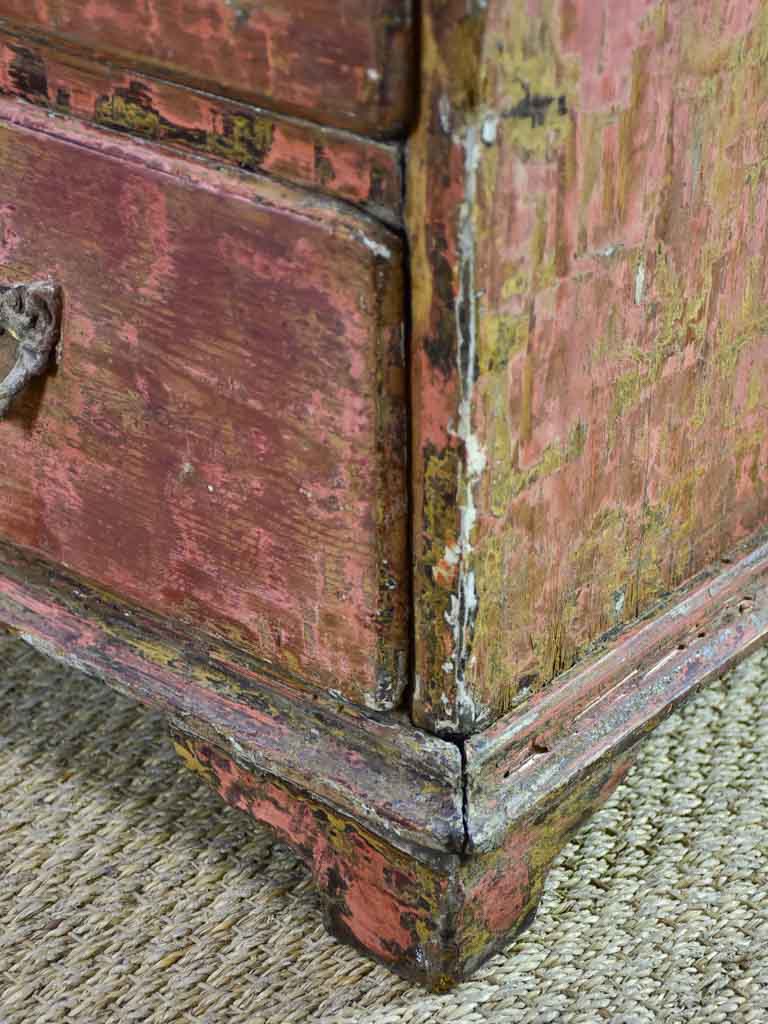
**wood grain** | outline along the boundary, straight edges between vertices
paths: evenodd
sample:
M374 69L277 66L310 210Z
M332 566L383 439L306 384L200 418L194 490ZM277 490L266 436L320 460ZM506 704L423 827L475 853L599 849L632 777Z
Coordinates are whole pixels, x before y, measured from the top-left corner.
M15 404L12 415L1 423L0 534L156 611L228 637L289 676L379 708L397 705L407 677L408 640L401 257L398 238L380 226L309 195L251 176L215 172L136 143L5 101L0 112L40 130L0 125L0 231L3 273L11 280L50 276L62 285L64 300L60 367Z
M766 431L768 342L766 147L759 129L768 106L768 14L759 0L735 3L563 0L510 5L497 0L462 18L463 4L426 3L423 29L424 87L420 125L409 151L409 227L414 258L414 504L416 663L415 720L432 729L473 733L550 685L602 636L632 620L731 546L768 522L768 435Z
M768 549L765 531L729 552L724 560L715 562L643 615L606 638L585 659L560 676L557 686L540 690L521 706L471 738L470 744L476 763L482 761L498 779L567 740L572 732L581 730L581 717L591 708L617 694L622 687L636 693L644 688L643 676L674 658L680 664L683 652L707 639L709 647L718 642L712 638L728 619L751 613L755 594L764 586L768 571Z
M224 0L123 0L120 5L108 0L5 0L0 11L8 27L25 30L33 37L51 39L114 64L123 69L134 69L231 97L377 137L403 135L411 110L410 82L412 57L410 0Z
M768 639L768 545L764 534L760 544L732 564L713 566L692 590L674 595L668 607L637 629L627 629L600 658L567 674L560 685L533 697L523 710L513 712L466 742L468 820L471 824L469 844L476 851L493 850L509 841L510 832L559 796L567 800L582 780L601 766L617 762L666 717L709 681L720 677Z
M246 169L256 171L345 200L359 206L388 223L401 225L403 192L401 147L394 143L382 143L219 98L172 83L158 81L136 71L125 71L104 63L5 33L0 35L0 93L103 126Z

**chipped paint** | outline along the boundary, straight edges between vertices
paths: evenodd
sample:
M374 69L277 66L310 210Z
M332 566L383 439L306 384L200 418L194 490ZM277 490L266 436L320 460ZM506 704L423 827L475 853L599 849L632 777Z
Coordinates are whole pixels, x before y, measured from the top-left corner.
M414 262L416 655L420 682L414 697L414 720L427 727L471 733L547 687L607 631L638 616L726 547L757 529L768 519L766 407L753 382L768 362L765 229L768 159L759 126L768 97L768 10L756 0L716 8L705 0L686 6L625 0L620 18L602 2L539 0L483 5L427 4L423 37L425 117L409 147L409 224ZM449 491L432 462L456 466L456 485ZM457 543L462 553L458 568L434 557ZM440 698L449 662L458 666L453 691ZM436 543L425 534L435 524L444 531ZM450 634L435 628L437 609ZM472 344L474 366L462 362Z
M402 715L374 716L328 697L291 692L220 646L207 649L169 631L167 622L100 593L58 568L0 542L0 618L38 649L105 681L167 715L179 756L230 804L270 826L309 866L324 906L326 925L335 936L418 983L443 992L468 976L531 921L551 861L572 834L614 789L627 770L640 739L701 684L768 639L768 546L762 546L731 551L728 564L710 568L695 587L674 596L664 610L638 629L626 631L594 664L573 672L560 691L539 691L529 708L466 742L464 767L457 746L412 728Z
M471 654L474 623L478 605L474 571L467 568L467 560L471 553L477 514L475 491L485 469L486 457L482 444L472 428L477 352L477 301L473 212L476 196L480 141L475 126L469 126L458 143L463 146L465 157L465 197L459 212L459 288L455 303L456 333L458 345L457 359L460 375L460 397L457 435L463 446L463 459L459 466L461 476L457 484L460 519L456 589L459 597L452 596L449 623L452 627L454 641L451 661L454 665L458 716L462 719L475 718L475 710L467 685L466 673Z
M391 260L393 256L392 250L384 244L369 237L363 232L359 232L358 236L363 245L379 259L387 261Z
M189 84L213 94L226 96L375 137L392 137L403 133L411 113L410 81L412 57L410 4L405 0L336 0L331 9L316 3L308 7L304 0L150 0L91 0L86 4L79 0L6 0L2 10L3 18L16 28L36 35L43 32L64 48L97 53L118 67L142 70L157 78Z
M21 46L17 37L0 32L0 90L57 113L73 115L113 130L131 133L173 147L202 154L249 171L259 171L288 182L299 184L360 206L388 223L399 224L402 218L402 171L399 145L376 142L239 104L166 82L157 81L134 71L124 71L35 42Z
M11 416L1 423L4 469L0 490L0 534L56 561L63 557L84 576L174 619L229 640L286 675L377 709L397 707L408 678L408 635L405 378L402 362L402 255L398 236L360 214L255 176L235 176L168 155L166 150L61 118L52 126L44 110L0 99L0 113L25 125L0 124L1 202L9 201L6 230L21 241L4 263L9 279L23 279L30 266L59 266L66 313L61 366L19 398ZM62 195L61 175L88 183Z
M642 305L645 292L645 278L646 272L644 259L640 258L635 275L635 283L634 298L637 305Z

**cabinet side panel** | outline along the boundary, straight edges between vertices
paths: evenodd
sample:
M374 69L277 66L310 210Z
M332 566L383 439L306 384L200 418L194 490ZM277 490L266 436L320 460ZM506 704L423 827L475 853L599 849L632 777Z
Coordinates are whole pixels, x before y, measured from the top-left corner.
M441 310L447 332L439 347L432 344L417 298L415 347L423 368L417 386L421 432L416 464L422 513L442 494L429 439L441 358L456 384L440 414L456 466L450 469L457 516L440 538L442 562L417 549L417 624L437 593L444 600L453 633L420 634L417 658L423 684L414 717L440 728L441 664L453 666L448 688L455 727L471 732L498 717L577 662L596 639L649 609L659 598L766 522L766 367L768 363L768 296L765 285L768 152L761 127L768 112L768 11L758 2L534 1L526 4L491 3L463 20L432 22L432 116L420 131L444 139L456 170L435 204L456 196L447 218L454 250L432 237L415 254L432 268L431 316Z

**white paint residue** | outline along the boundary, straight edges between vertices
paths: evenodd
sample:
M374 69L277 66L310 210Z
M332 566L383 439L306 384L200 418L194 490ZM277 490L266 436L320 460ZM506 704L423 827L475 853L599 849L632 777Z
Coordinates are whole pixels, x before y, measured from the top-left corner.
M438 114L442 130L447 135L451 134L452 118L452 110L449 98L443 93L438 102Z
M459 243L460 285L455 304L458 344L457 363L461 369L459 419L455 434L463 443L465 457L458 483L460 510L460 533L458 541L458 569L457 592L451 596L451 610L445 617L452 629L454 642L453 666L456 691L456 718L474 717L474 703L468 689L465 670L473 625L478 604L474 571L466 567L467 556L472 553L472 537L477 518L474 489L481 479L487 462L485 450L473 430L472 416L477 350L478 293L476 288L475 257L476 243L473 218L477 187L477 176L482 147L495 132L488 118L483 118L479 126L470 124L462 141L465 154L465 196L460 210ZM462 334L462 325L466 325L466 333Z
M602 248L595 251L595 255L600 257L609 258L621 251L624 247L620 242L615 244L610 244Z
M486 466L486 454L476 435L471 432L465 440L466 448L467 465L468 471L471 477L478 478L482 475Z
M240 759L252 764L254 759L252 753L248 750L237 740L233 736L229 736L228 739L231 749L238 755Z
M451 605L449 610L444 613L444 617L447 624L453 628L455 632L459 622L459 602L456 594L451 594L450 597Z
M646 270L644 260L641 259L638 265L635 278L635 301L637 305L642 304L645 288Z
M460 554L461 554L459 546L455 544L451 544L446 547L443 557L443 561L448 565L452 567L458 564L460 559Z
M392 256L391 250L386 246L369 238L363 232L358 235L366 248L379 258L387 260L391 260Z
M496 142L498 127L498 116L494 114L484 118L482 126L482 140L487 145L492 145Z

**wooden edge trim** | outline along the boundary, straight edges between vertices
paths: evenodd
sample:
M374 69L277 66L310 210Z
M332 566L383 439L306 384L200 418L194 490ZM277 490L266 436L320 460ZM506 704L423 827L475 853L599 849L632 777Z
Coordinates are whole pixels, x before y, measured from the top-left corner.
M524 830L526 822L540 815L603 765L617 760L703 684L723 674L768 639L768 545L764 544L694 588L666 612L621 641L597 663L580 669L550 694L543 695L490 730L466 741L467 793L470 849L484 850L496 849L512 829Z
M600 650L561 675L545 689L534 695L471 740L474 757L492 760L503 753L507 768L520 764L567 732L573 719L632 673L637 673L668 652L691 633L707 629L706 620L712 618L723 605L768 573L768 542L762 533L737 547L732 553L698 574L667 597L662 605L651 608L639 619L600 644Z
M110 132L72 117L65 117L12 99L0 98L0 122L19 130L36 132L122 162L137 164L159 174L165 174L193 187L244 201L270 206L298 219L325 225L332 234L356 240L373 268L402 263L403 242L399 234L379 221L345 203L278 181L267 175L242 171L235 167L215 166L196 154L176 155L168 147Z
M377 713L321 695L298 691L234 660L225 648L176 633L159 617L124 604L4 542L0 544L0 619L35 648L74 668L100 678L118 690L167 715L173 725L201 741L211 743L247 770L277 776L419 858L463 849L461 754L458 747L414 728L403 713Z
M0 543L0 618L35 646L166 713L181 756L228 801L273 828L308 864L321 894L327 927L335 936L383 962L396 972L442 992L465 978L532 921L549 865L568 838L613 791L632 763L637 746L657 723L704 683L768 640L768 551L761 547L684 596L669 611L689 632L664 634L672 639L633 670L618 655L637 650L635 635L621 641L613 658L624 674L595 700L572 703L557 740L522 763L505 761L503 744L483 746L481 736L465 741L463 770L459 747L411 727L401 714L378 714L302 693L233 664L223 652L169 635L167 625L140 611L118 603L15 548Z
M0 94L21 99L40 108L177 149L190 152L249 171L254 171L352 203L392 226L402 227L403 179L401 145L378 142L344 131L325 127L151 77L134 70L126 70L38 42L12 32L0 20Z

